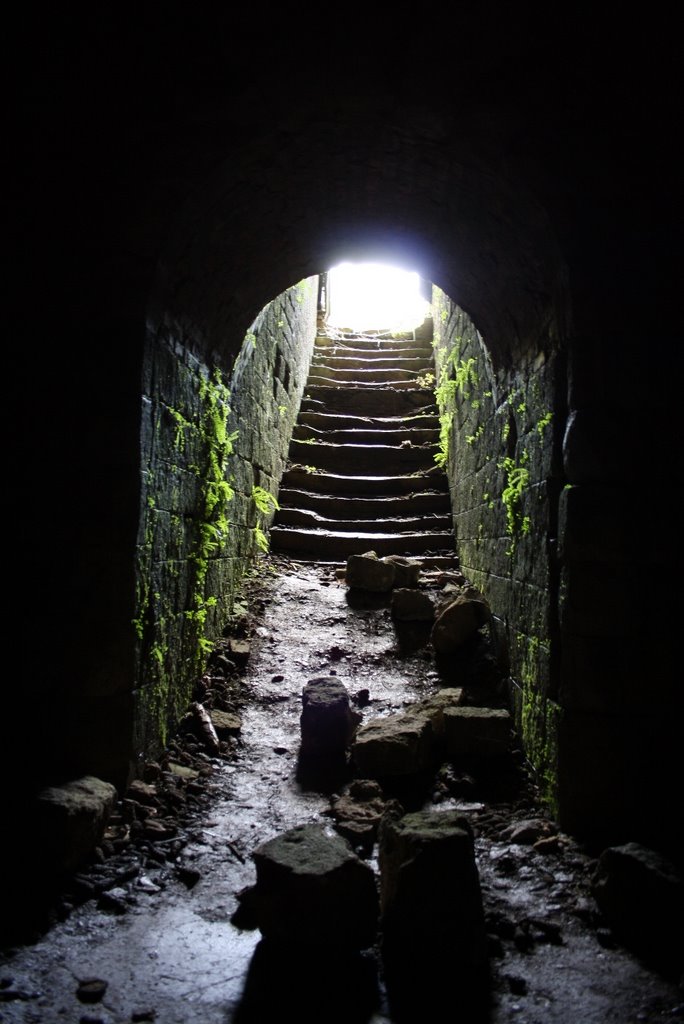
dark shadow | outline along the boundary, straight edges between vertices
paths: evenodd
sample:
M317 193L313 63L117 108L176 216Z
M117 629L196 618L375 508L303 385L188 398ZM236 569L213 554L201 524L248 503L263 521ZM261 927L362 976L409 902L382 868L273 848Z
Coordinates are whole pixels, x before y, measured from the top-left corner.
M250 964L240 1004L231 1024L264 1024L269 1021L292 1020L302 1024L319 1024L323 1021L335 1024L365 1024L380 1005L377 964L374 954L331 949L294 948L263 939L256 948Z
M411 621L405 622L393 620L399 653L404 656L413 654L425 648L429 641L432 628L432 622Z
M487 1024L491 1019L492 1008L490 975L487 967L465 968L457 956L449 955L450 951L430 946L421 950L413 946L410 952L400 951L385 943L382 950L384 980L391 1020L397 1024L421 1024L433 1021L449 1021L455 1024Z
M346 592L346 600L349 607L355 610L376 610L390 607L391 597L391 592L381 592L377 593L356 588L349 588Z
M339 791L349 782L353 774L346 752L325 755L308 753L304 752L300 749L297 762L296 775L296 780L303 790L329 795Z

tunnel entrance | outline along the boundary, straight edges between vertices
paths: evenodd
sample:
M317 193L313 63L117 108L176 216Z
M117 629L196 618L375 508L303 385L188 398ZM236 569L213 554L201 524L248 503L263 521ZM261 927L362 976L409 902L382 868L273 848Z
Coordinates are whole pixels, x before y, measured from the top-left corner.
M326 324L330 327L355 331L362 333L368 330L398 333L415 329L425 321L430 311L429 299L425 296L426 283L422 282L417 272L385 264L344 262L325 272L326 304Z

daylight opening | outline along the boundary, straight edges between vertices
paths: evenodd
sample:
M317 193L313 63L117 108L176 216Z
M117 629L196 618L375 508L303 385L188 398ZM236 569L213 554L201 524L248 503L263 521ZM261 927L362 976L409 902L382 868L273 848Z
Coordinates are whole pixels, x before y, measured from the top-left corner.
M422 323L429 311L429 303L420 292L420 279L418 274L382 264L345 262L328 271L328 294L329 310L327 321L331 326L359 331L369 330L408 331Z

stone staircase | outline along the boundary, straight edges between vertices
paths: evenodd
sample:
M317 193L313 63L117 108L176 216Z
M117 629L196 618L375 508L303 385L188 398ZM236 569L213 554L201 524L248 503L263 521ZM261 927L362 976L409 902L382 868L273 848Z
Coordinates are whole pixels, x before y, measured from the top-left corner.
M300 560L343 562L351 555L373 550L380 556L392 554L419 558L433 567L451 567L457 564L446 475L433 462L439 435L439 421L431 387L420 387L419 377L435 372L430 332L425 329L395 339L386 334L355 334L348 332L320 332L317 338L305 393L289 450L289 467L283 477L279 494L280 508L270 532L272 550Z

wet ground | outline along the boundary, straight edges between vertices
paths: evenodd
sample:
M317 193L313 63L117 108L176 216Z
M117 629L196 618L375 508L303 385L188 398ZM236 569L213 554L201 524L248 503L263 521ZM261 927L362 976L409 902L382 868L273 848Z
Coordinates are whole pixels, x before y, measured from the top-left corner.
M376 950L331 965L329 978L323 962L273 960L256 930L241 925L239 895L256 879L250 853L257 844L298 823L331 822L329 793L316 791L298 773L299 721L303 684L317 675L337 674L355 696L365 718L400 709L444 684L424 635L398 637L384 602L354 602L332 567L264 560L260 574L248 587L250 613L241 622L252 646L246 666L231 684L243 720L240 737L223 746L222 757L185 755L187 763L204 766L177 828L155 842L110 842L90 870L118 871L118 881L97 899L62 901L52 926L32 942L7 950L0 965L0 1020L10 1022L103 1022L156 1021L160 1024L227 1024L286 1018L354 1021L387 1024L391 1019ZM428 808L459 807L469 816L476 835L476 851L489 937L491 989L484 1019L493 1024L634 1024L684 1020L684 992L617 946L590 898L588 883L594 864L589 854L546 821L521 760L512 759L506 780L445 771L422 794ZM470 1021L458 1011L458 994L450 978L432 976L417 983L442 989L456 1020ZM510 825L532 818L538 822L536 844L512 842ZM105 985L82 985L93 978Z

